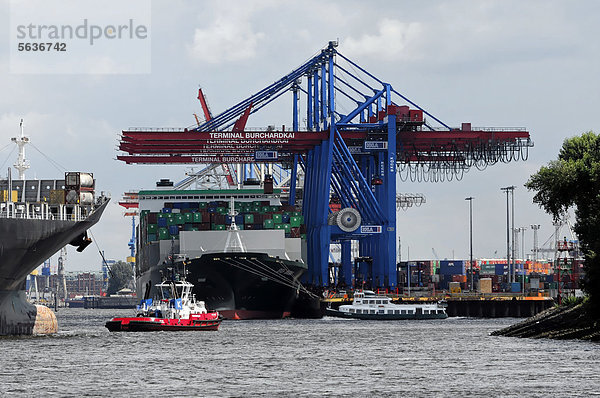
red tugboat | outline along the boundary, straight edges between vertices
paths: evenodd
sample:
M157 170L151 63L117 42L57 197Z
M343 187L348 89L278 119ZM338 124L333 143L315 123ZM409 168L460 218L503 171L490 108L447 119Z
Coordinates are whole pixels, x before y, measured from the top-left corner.
M165 281L156 285L160 292L160 298L156 300L149 299L143 300L139 307L139 314L135 317L116 317L106 323L106 327L111 331L160 331L205 330L217 330L223 318L215 311L207 311L203 301L198 301L192 293L193 285L185 280L179 281Z

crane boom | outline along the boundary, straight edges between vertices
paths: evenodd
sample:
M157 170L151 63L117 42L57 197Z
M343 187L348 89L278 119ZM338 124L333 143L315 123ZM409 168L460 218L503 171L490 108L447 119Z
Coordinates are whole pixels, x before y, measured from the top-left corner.
M203 93L202 88L199 88L198 97L199 100L201 104L202 108L206 121L207 122L211 120L212 119L212 115L208 106L208 104Z

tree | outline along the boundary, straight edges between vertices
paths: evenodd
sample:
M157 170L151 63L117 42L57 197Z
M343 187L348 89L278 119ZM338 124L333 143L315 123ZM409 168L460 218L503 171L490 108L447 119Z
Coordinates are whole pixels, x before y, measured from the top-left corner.
M584 259L585 278L583 282L583 287L589 297L589 313L600 320L600 136L591 131L578 136L569 138L564 141L557 160L552 161L546 166L541 167L537 173L533 174L525 185L528 189L536 192L533 201L539 205L557 221L571 208L574 208L576 220L574 226L574 231L578 236Z
M122 261L118 261L113 265L111 267L111 274L109 278L107 293L108 295L113 294L122 289L129 286L131 281L133 277L133 271L131 265Z

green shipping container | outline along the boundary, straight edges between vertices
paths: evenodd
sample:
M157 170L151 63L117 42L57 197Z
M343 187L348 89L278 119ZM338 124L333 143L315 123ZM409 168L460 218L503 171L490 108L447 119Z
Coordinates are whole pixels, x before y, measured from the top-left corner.
M285 232L290 232L291 228L290 229L290 224L275 224L275 229L278 229L285 230Z
M266 229L273 229L274 227L274 223L272 219L268 219L263 221L263 228Z
M176 224L181 225L185 224L186 221L185 218L184 214L178 213L180 214L176 214L175 221Z
M228 212L226 207L217 207L217 213L220 214L227 214L227 212Z
M294 216L292 217L290 217L290 223L291 227L300 227L301 223L300 221L300 217Z
M203 209L207 208L207 203L205 202L200 202L198 207L201 209Z
M149 234L155 234L157 232L158 228L157 224L148 224L148 229L147 229Z
M247 224L254 224L254 215L252 214L245 214L244 217L244 223Z
M184 213L185 223L192 223L193 221L193 214L195 213Z
M496 270L495 269L495 264L481 264L480 273L482 275L495 275Z
M165 240L169 239L169 233L167 228L159 228L158 231L158 238L161 240Z
M193 220L191 220L195 223L201 223L202 221L202 214L198 212L196 213L192 213L193 217L192 215Z
M226 230L226 226L221 224L212 224L212 229L215 230Z
M282 215L280 214L273 214L273 220L275 224L281 224L282 220Z
M253 207L260 207L262 205L260 201L253 201L252 203Z

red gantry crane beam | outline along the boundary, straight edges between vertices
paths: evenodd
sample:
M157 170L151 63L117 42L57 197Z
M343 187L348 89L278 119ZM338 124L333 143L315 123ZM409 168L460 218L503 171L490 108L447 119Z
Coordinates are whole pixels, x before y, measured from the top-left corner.
M278 162L295 154L304 154L309 150L320 144L330 136L328 131L315 132L307 131L226 131L202 132L184 129L179 131L123 130L119 149L128 155L118 155L117 159L133 164L188 163L210 163L222 161L232 163L253 162L256 151L278 151ZM422 120L418 123L408 124L400 119L397 137L397 155L399 163L414 162L463 162L467 159L486 159L490 161L515 158L514 152L526 150L529 145L529 132L521 128L504 129L496 128L482 128L472 129L469 123L463 123L460 129L437 131L422 130ZM341 135L348 146L362 146L365 140L377 140L376 134L372 134L374 123L368 123L363 130L342 131ZM386 116L382 113L381 120Z

